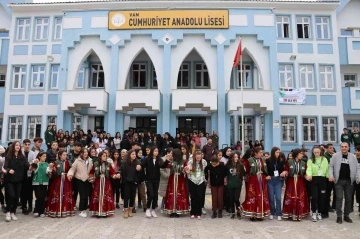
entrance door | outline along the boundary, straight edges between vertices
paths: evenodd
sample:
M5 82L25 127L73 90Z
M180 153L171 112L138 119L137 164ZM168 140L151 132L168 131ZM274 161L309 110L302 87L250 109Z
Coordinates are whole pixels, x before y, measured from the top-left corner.
M135 132L145 134L148 132L155 133L157 133L157 121L156 117L136 117L136 128L132 131Z
M178 128L176 129L176 133L184 133L186 134L195 132L197 133L201 132L205 133L206 131L206 117L178 117Z
M103 132L104 130L104 116L96 116L95 119L95 126L94 131ZM113 134L115 132L109 132Z

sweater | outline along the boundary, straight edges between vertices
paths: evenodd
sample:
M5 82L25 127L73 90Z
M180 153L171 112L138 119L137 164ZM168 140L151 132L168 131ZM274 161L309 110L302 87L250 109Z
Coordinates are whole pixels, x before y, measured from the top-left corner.
M162 161L164 160L158 159L155 161L155 165L153 159L149 157L147 157L141 162L141 166L145 173L145 180L148 181L160 181L160 168L165 168L169 162L168 160Z
M355 132L351 133L351 140L355 146L358 145L360 145L360 133L358 132Z
M32 183L32 185L48 185L49 179L47 175L48 173L47 169L48 167L48 163L44 162L39 162L38 165L37 169L36 169Z
M122 162L120 169L120 172L123 182L132 183L138 183L138 174L136 170L137 165L140 165L140 162L137 160L135 160L130 163L132 164L128 164L126 161Z
M345 142L349 144L350 147L351 141L351 135L347 134L343 134L345 133L341 134L341 142Z
M227 170L226 166L222 163L220 163L216 166L214 167L210 162L205 169L205 178L209 181L210 179L210 185L214 187L224 186L224 180L227 174Z
M5 182L16 183L21 183L23 180L29 168L29 162L24 158L26 157L17 157L11 158L7 157L5 158L5 162L4 169L5 169L7 173L5 175ZM14 172L13 174L8 173L11 169L15 171Z
M319 157L315 159L315 163L314 164L312 159L309 159L307 162L307 166L306 175L314 177L315 176L328 177L328 162L326 158L322 157ZM321 171L321 175L319 175L319 168Z
M242 176L246 172L240 172L240 176L236 171L236 168L233 167L232 164L228 163L226 167L227 175L227 188L241 188L242 184L243 177Z
M84 182L88 180L90 171L92 169L93 165L93 163L91 159L86 163L86 161L85 161L79 157L75 161L72 165L71 169L69 170L67 175L70 176L74 177Z

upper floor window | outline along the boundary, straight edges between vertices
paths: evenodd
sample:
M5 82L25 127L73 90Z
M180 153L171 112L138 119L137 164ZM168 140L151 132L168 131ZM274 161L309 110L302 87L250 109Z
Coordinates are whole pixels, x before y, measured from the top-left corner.
M26 66L14 66L13 69L13 80L12 78L13 85L13 89L25 89L26 73Z
M341 29L341 36L353 36L353 30Z
M57 123L57 116L48 116L48 124L46 125L53 125L51 126L55 125L56 127Z
M62 39L62 17L55 17L54 22L54 40L58 40Z
M35 40L47 40L48 36L49 26L49 18L36 18L35 21Z
M8 130L8 140L11 141L20 140L22 139L23 121L23 117L21 116L17 116L13 117L9 117Z
M143 63L133 63L132 68L132 72L131 87L136 88L146 88L147 72L147 64Z
M6 77L6 75L4 74L0 74L0 87L5 87Z
M31 140L35 138L36 137L41 137L41 133L42 117L40 116L29 116L28 119L28 129L27 138Z
M102 88L104 87L105 79L103 66L100 64L93 64L91 67L91 88Z
M279 87L282 88L290 88L294 87L293 72L293 66L291 65L285 65L281 64L280 66L279 64Z
M206 88L210 87L210 81L207 67L205 63L196 63L195 66L195 87Z
M307 39L311 38L311 26L310 21L311 23L311 18L309 17L296 17L297 31L298 38Z
M312 142L317 142L317 119L313 117L309 117L311 118L303 118L303 138L303 142L307 142L305 143Z
M17 39L18 41L22 41L29 40L30 36L30 22L31 22L30 18L25 18L23 19L18 19L17 22L17 29L16 33Z
M154 66L152 66L152 88L156 89L158 88L158 84L156 71Z
M59 76L60 70L60 65L56 64L58 65L52 65L51 68L51 73L50 88L53 89L57 89L58 87Z
M190 67L188 63L182 63L182 64L179 70L178 74L177 87L180 88L189 88L190 86Z
M316 17L316 25L317 39L330 39L330 18L328 17Z
M332 143L336 142L337 133L336 131L337 127L336 118L332 117L327 117L322 119L323 129L323 141Z
M277 37L280 38L290 38L290 17L286 16L278 16L276 17L277 31Z
M292 142L296 142L296 118L294 117L283 117L281 118L282 132L282 141L285 142L289 143Z
M76 88L84 88L85 78L85 67L83 66L81 66L79 70L78 79L77 83Z
M45 65L34 65L36 66L32 66L31 81L31 87L32 89L36 89L43 88L44 87L45 73Z
M241 87L242 81L244 85L242 86L245 88L252 88L252 68L250 64L243 64L242 67L242 72L241 71L240 65L237 66L236 71L237 72L236 77L236 87L239 88ZM241 72L242 74L242 76L241 77Z
M314 83L314 69L313 65L301 65L299 66L300 70L300 84L302 88L309 89L313 89L315 88Z
M330 90L334 88L333 81L333 67L331 66L321 66L319 67L320 77L320 89Z
M356 78L356 74L344 74L344 86L347 87L357 87L358 85L357 79Z

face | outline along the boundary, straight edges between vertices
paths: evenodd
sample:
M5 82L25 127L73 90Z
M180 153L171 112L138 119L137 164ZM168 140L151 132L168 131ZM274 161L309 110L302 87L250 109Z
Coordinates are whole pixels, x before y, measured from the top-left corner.
M219 152L217 155L217 157L220 161L221 160L223 156L222 153L223 152Z
M155 150L154 148L153 155L155 157L157 157L159 154L159 152L157 148Z
M343 154L347 154L349 149L349 145L346 143L342 143L341 146L341 151Z
M334 147L332 146L328 146L327 152L328 151L329 153L333 153L334 151Z
M35 146L36 148L40 148L42 144L42 142L41 141L37 141L36 143L35 141Z
M24 147L24 151L26 151L26 152L30 150L30 143L26 143L22 146Z
M202 158L202 154L196 154L196 161L200 161Z
M66 149L63 147L59 147L59 151L64 151Z
M186 154L186 149L183 147L181 147L181 150L182 154Z
M356 157L359 158L360 158L360 151L355 150Z
M149 149L151 148L146 148L146 154L149 155L151 150Z
M80 152L81 148L80 146L76 146L75 148L74 146L74 151L79 152Z
M346 135L347 133L347 129L344 129L343 131Z
M172 159L172 152L173 151L167 153L167 158Z
M90 155L92 157L96 156L96 151L95 150L91 150Z
M212 139L208 139L208 144L212 144Z
M238 154L234 154L233 158L235 163L237 163L239 159L239 155Z
M108 150L104 150L103 153L104 151L104 155L105 153L108 158L109 156L110 155Z
M264 158L266 159L270 158L270 156L267 152L265 155L264 153Z
M320 157L320 153L321 153L320 149L316 148L314 150L313 148L313 153L315 156L316 157Z
M255 154L255 157L258 158L262 157L263 153L263 152L261 149L259 152Z
M275 151L275 156L277 159L280 155L280 150L276 150L278 151Z
M121 152L121 157L124 158L126 154L126 152L124 151Z
M88 158L89 153L88 152L87 150L84 150L83 157L84 159Z
M301 152L301 154L300 152L296 158L297 160L301 160L304 156L303 152Z
M20 144L18 141L15 145L15 149L14 147L15 151L15 152L19 152L21 148Z
M358 127L354 127L354 131L357 132L358 131Z
M114 154L114 158L117 159L119 158L119 153L115 152Z
M58 148L58 144L57 143L53 143L51 146L52 150L56 151Z
M293 159L293 155L290 153L288 156L289 159Z
M65 161L67 157L67 153L65 152L64 151L61 155L60 160Z
M140 159L141 158L143 154L141 149L140 151L138 151L137 155Z
M227 149L226 154L228 156L232 155L231 154L231 149L229 149L231 148Z
M131 153L130 156L131 160L135 160L136 158L136 152L135 151Z
M42 162L45 162L46 158L46 154L43 154L40 158L41 163Z
M104 153L101 158L102 163L103 162L106 162L107 160L107 155L108 154Z

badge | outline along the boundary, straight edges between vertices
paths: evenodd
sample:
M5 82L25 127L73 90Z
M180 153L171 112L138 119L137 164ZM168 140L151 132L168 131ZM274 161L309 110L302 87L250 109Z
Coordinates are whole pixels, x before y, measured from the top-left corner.
M279 177L279 173L278 170L275 170L274 173L274 177Z
M323 174L321 169L319 169L318 172L318 176L324 176L321 174Z

